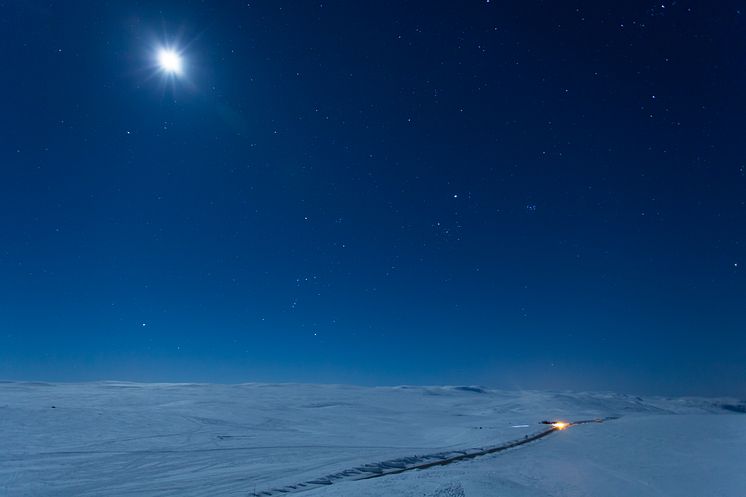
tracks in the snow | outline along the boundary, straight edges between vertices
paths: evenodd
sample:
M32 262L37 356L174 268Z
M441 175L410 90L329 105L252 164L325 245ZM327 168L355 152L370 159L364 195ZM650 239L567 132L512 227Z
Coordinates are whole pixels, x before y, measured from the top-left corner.
M402 473L408 471L424 469L436 466L441 466L507 450L541 439L559 430L553 426L523 437L496 445L453 451L447 451L427 455L404 457L360 466L312 480L259 492L249 492L248 497L275 497L300 492L330 485L344 481L355 481L375 478ZM599 423L617 418L607 417L588 420L582 420L569 423L568 427L576 425L592 423Z

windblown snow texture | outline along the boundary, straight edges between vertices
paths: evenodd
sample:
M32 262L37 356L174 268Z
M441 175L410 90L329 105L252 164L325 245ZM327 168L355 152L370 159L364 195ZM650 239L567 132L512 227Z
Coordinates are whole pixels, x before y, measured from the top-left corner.
M711 495L742 497L746 479L741 469L746 442L746 415L728 407L743 405L736 399L680 399L642 398L617 394L498 391L477 387L411 387L367 388L333 385L231 385L106 383L56 384L3 382L0 391L0 496L58 497L143 496L213 497L285 494L305 483L303 496L370 496L391 495L436 497L566 495L608 496ZM479 450L501 447L547 428L539 422L546 419L589 420L618 415L613 422L574 427L512 449L472 458ZM432 461L427 469L403 471ZM459 462L439 465L450 458Z

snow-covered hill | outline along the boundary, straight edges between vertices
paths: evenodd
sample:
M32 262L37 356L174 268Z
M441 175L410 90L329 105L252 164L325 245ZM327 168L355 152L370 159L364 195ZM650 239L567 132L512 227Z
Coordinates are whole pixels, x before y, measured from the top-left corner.
M548 419L580 420L618 415L619 419L600 424L579 425L511 450L445 466L358 481L342 481L301 492L306 496L366 496L391 495L441 497L475 496L746 496L746 415L736 412L744 405L735 400L643 398L620 394L489 390L476 387L402 387L368 388L337 385L259 384L238 385L101 383L63 384L4 382L0 384L0 495L9 497L32 496L76 497L99 496L247 496L289 486L379 461L487 446L518 439L546 427L539 422Z

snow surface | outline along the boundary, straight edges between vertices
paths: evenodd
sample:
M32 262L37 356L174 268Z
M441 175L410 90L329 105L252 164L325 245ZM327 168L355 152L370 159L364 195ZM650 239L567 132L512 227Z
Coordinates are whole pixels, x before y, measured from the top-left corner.
M619 394L489 390L472 387L398 387L370 388L336 385L260 384L224 385L192 384L144 384L113 382L70 384L0 382L0 497L49 496L62 497L113 496L248 496L368 464L402 457L499 444L543 429L539 422L546 419L582 420L615 415L618 419L599 424L578 425L515 449L449 465L359 481L342 481L296 494L304 496L377 496L390 495L435 497L524 496L746 496L746 415L721 406L743 406L737 400L643 398Z

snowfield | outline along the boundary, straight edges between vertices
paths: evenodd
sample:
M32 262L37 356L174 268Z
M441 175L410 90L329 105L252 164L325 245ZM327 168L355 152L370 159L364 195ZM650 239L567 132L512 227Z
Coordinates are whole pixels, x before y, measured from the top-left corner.
M216 385L204 384L145 384L114 382L63 384L0 382L0 496L108 497L127 496L249 496L253 495L354 496L470 497L489 496L639 496L746 497L746 414L740 413L745 404L734 399L644 398L621 394L491 390L475 387L392 387L370 388L336 385L267 384ZM493 446L547 429L539 422L547 419L584 420L618 415L618 420L572 426L520 447L443 466L366 479L363 472L350 470L392 460L414 460L432 454ZM345 472L346 476L327 484L322 477ZM314 480L321 484L297 486Z

